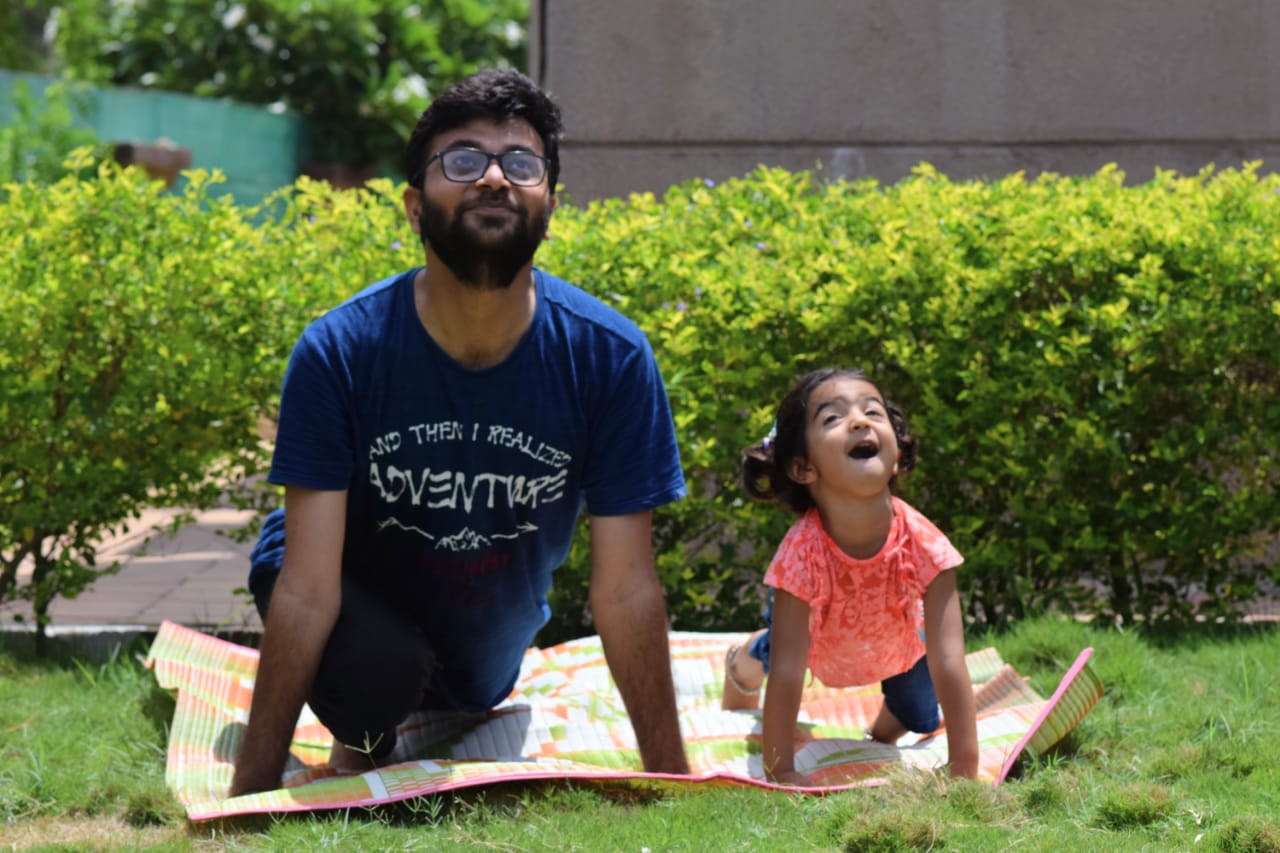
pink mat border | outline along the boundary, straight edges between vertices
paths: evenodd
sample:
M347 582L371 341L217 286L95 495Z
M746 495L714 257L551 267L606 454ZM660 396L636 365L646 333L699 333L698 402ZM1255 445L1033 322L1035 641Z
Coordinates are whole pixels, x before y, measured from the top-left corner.
M600 783L643 783L647 781L682 785L715 783L735 787L748 787L790 793L822 796L866 788L878 787L888 784L884 778L874 778L837 786L799 786L778 784L721 771L701 775L636 772L625 773L611 772L561 771L517 773L484 782L485 786L509 783L549 781L580 781ZM359 808L387 805L421 797L478 787L473 779L436 785L428 792L401 793L368 799L362 802ZM250 808L226 808L242 798L232 798L218 802L219 807L202 811L197 808L188 812L188 819L195 823L216 819L236 818L261 812ZM269 813L291 813L317 811L317 804L299 801L285 805L274 805ZM346 806L326 806L332 809ZM243 798L253 798L252 793Z
M1086 647L1077 657L1040 713L1013 749L992 786L997 788L1002 784L1030 741L1052 712L1075 680L1084 669L1093 654L1093 647Z

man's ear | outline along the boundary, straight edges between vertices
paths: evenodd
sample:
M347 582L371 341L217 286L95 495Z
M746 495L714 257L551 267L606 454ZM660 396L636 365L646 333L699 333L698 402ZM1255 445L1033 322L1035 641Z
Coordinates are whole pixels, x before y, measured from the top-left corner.
M420 234L420 215L423 202L423 194L420 189L410 186L404 190L402 198L404 210L411 227L415 234Z
M542 235L543 240L549 239L551 226L552 216L558 204L558 198L555 194L548 195L547 214L546 221L547 225Z
M811 485L816 479L816 469L803 457L793 457L787 468L788 476L797 483L803 485Z

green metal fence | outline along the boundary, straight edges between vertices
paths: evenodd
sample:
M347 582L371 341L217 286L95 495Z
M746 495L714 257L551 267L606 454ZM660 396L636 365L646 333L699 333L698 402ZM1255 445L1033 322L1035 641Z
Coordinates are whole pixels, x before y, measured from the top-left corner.
M232 194L237 201L253 205L273 190L293 182L298 173L299 152L306 135L306 120L295 114L274 112L265 107L171 93L121 87L87 89L84 121L105 143L154 143L167 141L191 151L193 168L220 169L227 178L220 191ZM49 76L0 70L0 125L8 122L12 116L12 92L18 80L25 80L32 94L38 97L55 78Z

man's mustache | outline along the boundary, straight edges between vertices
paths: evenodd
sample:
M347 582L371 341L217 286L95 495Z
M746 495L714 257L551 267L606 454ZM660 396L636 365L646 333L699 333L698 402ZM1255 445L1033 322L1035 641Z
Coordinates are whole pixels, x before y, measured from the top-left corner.
M460 203L455 214L460 214L473 209L489 207L500 207L518 213L524 213L524 208L516 203L505 193L498 193L490 195L482 196L473 200Z

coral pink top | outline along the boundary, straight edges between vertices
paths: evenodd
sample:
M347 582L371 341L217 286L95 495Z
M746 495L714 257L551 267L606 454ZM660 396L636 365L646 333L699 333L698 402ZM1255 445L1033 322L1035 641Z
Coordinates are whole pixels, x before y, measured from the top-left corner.
M896 497L892 498L894 514L888 538L878 554L868 559L854 559L843 552L825 531L816 508L808 510L791 528L778 548L764 579L766 584L789 592L809 604L809 670L824 684L831 687L868 685L907 671L924 654L922 600L925 588L940 572L957 566L964 560L945 535L917 510Z

